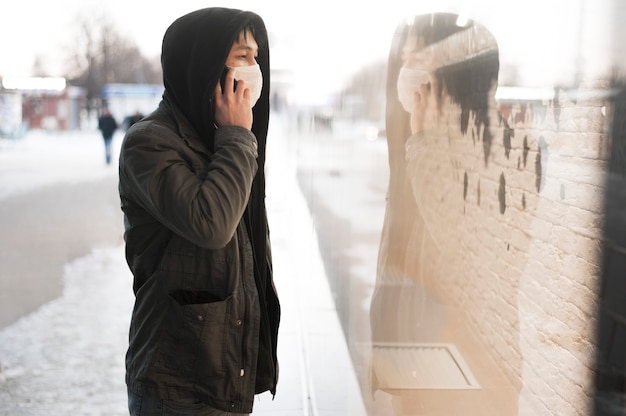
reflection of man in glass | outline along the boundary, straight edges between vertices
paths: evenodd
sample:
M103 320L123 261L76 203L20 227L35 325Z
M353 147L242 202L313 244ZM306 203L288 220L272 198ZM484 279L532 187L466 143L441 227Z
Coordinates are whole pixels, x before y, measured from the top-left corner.
M423 137L425 129L434 130L444 92L430 46L466 28L456 24L457 16L446 14L417 16L411 25L405 24L400 26L395 34L388 66L386 123L389 154L390 175L385 218L379 252L377 286L372 302L372 334L374 342L410 342L423 335L423 328L418 329L415 324L415 317L410 308L423 310L422 305L415 305L422 292L414 296L408 292L423 290L415 285L422 280L419 274L420 267L413 264L416 257L421 257L427 233L427 225L419 208L412 187L412 180L407 171L407 143L417 137Z
M392 394L395 415L428 414L461 414L466 403L449 390L418 382L423 375L413 359L419 360L421 352L438 343L457 343L461 332L455 313L457 298L446 292L451 287L462 293L462 285L470 279L471 271L462 268L469 263L464 261L459 239L454 236L459 227L465 226L463 215L464 194L461 164L452 159L459 149L453 149L460 137L466 146L478 148L477 167L470 166L471 171L479 171L486 164L491 145L495 111L490 104L497 83L498 55L495 40L483 27L467 20L462 22L457 15L441 14L417 16L411 23L401 25L395 34L388 66L386 123L389 153L390 175L386 210L379 252L376 286L371 305L371 321L373 346L372 369L373 391L382 390ZM457 211L437 209L451 203L461 208ZM438 285L443 273L447 285Z

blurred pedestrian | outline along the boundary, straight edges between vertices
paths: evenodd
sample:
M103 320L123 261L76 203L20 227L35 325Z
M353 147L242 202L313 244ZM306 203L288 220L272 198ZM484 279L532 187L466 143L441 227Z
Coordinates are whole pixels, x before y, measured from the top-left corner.
M138 110L136 110L134 114L128 118L128 123L127 128L129 128L143 118L143 114Z
M105 108L103 112L98 121L98 128L101 132L102 136L104 140L105 148L105 155L106 163L108 166L111 162L112 154L112 141L113 135L118 126L117 122L112 115L109 109Z
M161 58L165 91L158 109L134 125L126 134L121 150L119 174L119 191L125 219L126 257L134 277L135 307L132 315L126 365L130 415L154 415L157 407L162 415L236 415L252 413L254 395L268 391L275 395L278 373L276 346L281 309L273 282L269 236L265 204L265 147L269 118L269 51L267 33L262 18L251 12L221 8L206 8L179 17L167 30L163 40Z

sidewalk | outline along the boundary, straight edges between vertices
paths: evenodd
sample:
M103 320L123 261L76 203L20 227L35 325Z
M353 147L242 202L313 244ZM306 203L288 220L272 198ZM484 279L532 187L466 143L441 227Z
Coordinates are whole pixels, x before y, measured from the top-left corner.
M64 295L0 331L0 415L14 416L117 415L127 414L123 362L127 341L128 321L132 307L132 280L124 259L124 248L120 247L96 247L89 256L77 259L65 266ZM274 400L267 393L257 397L253 415L366 416L355 374L326 279L313 225L295 178L295 167L289 153L289 147L277 121L271 135L272 141L267 166L267 203L271 232L275 277L283 310L279 342L280 377L277 394ZM95 140L96 152L101 153L100 142Z
M273 403L270 397L260 396L255 405L254 415L366 416L361 394L330 291L319 250L315 230L305 201L296 182L294 157L290 153L291 147L287 137L280 131L275 130L269 133L271 140L267 163L267 204L271 233L275 279L283 310L279 343L280 380L276 398Z

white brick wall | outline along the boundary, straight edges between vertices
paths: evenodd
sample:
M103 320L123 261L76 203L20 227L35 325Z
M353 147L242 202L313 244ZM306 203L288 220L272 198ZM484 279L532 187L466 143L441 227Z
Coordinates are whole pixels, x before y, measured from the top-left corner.
M493 140L486 164L483 147L477 132L469 131L464 137L458 130L459 107L449 105L437 131L421 141L416 152L409 155L408 166L417 202L429 235L426 248L430 265L414 260L410 266L416 276L427 272L444 296L463 310L474 332L514 385L522 385L519 400L520 414L547 415L590 415L594 392L593 374L601 265L601 246L607 162L610 152L610 120L604 115L610 113L609 103L595 97L574 103L562 92L558 128L553 103L547 103L545 119L528 110L528 123L510 123L514 131L507 158L504 140L504 127L494 110L490 118ZM501 214L501 194L506 200L506 210ZM540 161L541 178L538 174L536 161ZM467 175L467 188L464 200L464 180Z

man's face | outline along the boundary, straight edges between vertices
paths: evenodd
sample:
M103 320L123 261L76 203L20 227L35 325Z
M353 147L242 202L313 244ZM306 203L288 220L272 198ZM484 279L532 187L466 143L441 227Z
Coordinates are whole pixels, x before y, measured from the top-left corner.
M226 62L226 66L233 68L241 66L249 66L257 64L256 59L258 55L258 45L254 37L250 31L241 32L237 41L232 46Z

